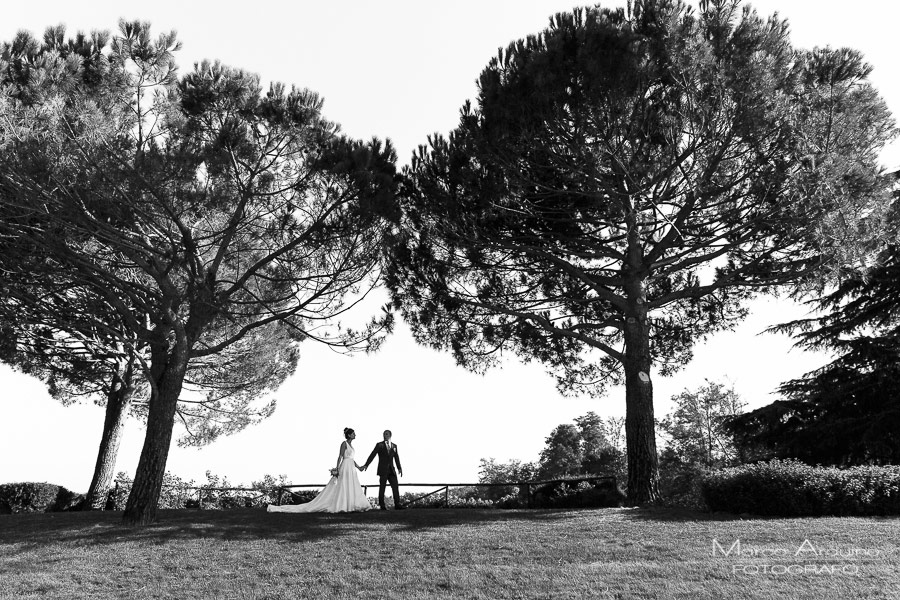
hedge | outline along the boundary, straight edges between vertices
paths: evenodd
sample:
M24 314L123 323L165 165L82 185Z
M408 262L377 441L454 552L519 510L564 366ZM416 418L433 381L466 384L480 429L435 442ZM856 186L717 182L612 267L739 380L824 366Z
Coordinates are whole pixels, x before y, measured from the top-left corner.
M849 516L900 515L900 466L856 466L844 469L833 467L811 466L797 460L774 460L707 472L701 480L701 494L710 510L771 516L821 516L828 515Z
M19 482L0 485L0 514L40 512L54 512L77 509L83 499L83 495L76 494L61 486L44 482Z

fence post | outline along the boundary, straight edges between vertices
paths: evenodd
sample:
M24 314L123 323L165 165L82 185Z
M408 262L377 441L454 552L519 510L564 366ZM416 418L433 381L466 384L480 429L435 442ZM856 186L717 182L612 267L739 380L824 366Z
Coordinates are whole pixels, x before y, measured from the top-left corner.
M526 508L531 508L532 503L531 492L531 484L526 482L524 485L525 503Z
M444 498L445 504L449 509L449 486L446 486L444 490Z

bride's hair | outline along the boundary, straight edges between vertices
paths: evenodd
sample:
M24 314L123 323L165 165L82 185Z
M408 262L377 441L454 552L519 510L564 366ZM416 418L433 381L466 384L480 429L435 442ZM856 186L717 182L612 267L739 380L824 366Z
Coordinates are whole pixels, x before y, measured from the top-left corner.
M344 428L344 435L346 439L348 437L355 432L354 431L352 428Z

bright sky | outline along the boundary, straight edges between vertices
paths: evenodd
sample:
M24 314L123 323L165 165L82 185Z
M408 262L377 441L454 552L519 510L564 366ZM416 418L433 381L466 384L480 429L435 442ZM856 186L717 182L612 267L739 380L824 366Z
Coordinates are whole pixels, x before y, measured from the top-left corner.
M545 28L549 15L579 5L570 0L461 0L433 2L395 0L327 2L262 0L241 6L208 1L158 0L142 4L139 12L118 0L81 2L47 0L6 5L0 29L0 40L10 40L20 28L41 35L47 26L64 23L72 35L78 30L115 29L119 17L150 21L156 33L176 29L184 46L177 58L183 72L205 57L261 74L264 81L276 80L315 90L325 98L325 114L356 138L391 137L404 165L415 147L433 132L446 133L456 125L460 105L476 94L475 79L500 46ZM358 461L364 460L386 427L393 430L408 482L476 482L479 458L536 460L550 429L592 410L601 415L624 415L624 389L615 388L604 398L563 398L556 392L553 380L539 364L523 365L511 354L505 367L479 377L456 367L451 356L417 346L402 324L376 355L349 358L306 343L297 373L278 391L278 408L267 422L201 449L172 447L167 469L185 479L204 481L206 470L243 484L267 474L284 474L295 483L323 483L336 458L344 426L356 428ZM103 408L91 405L61 406L49 397L40 383L0 365L2 416L0 423L0 482L49 481L83 493L91 480L103 419ZM764 299L753 303L751 316L732 332L719 334L697 345L693 362L673 378L653 377L658 418L670 411L670 396L709 380L731 382L751 408L770 403L776 385L821 365L825 358L793 350L787 337L759 333L772 324L801 316L803 310L783 301ZM895 114L900 114L900 85L896 78L898 8L883 0L857 0L851 4L836 0L758 0L751 3L764 16L777 10L790 21L795 46L848 46L861 50L875 69L871 78ZM143 427L132 419L127 424L116 470L134 474L143 440ZM900 165L900 144L895 144L881 157L886 166ZM377 483L373 469L361 475L362 483Z

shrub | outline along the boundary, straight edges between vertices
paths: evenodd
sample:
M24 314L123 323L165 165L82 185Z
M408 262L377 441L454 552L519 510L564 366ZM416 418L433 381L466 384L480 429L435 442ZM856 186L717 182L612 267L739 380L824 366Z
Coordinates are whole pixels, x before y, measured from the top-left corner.
M660 454L659 471L660 476L659 485L661 504L665 506L702 510L706 509L706 504L703 500L701 493L701 481L708 468L701 464L694 462L685 462L674 452L667 448Z
M491 508L514 509L531 507L536 508L576 508L622 506L625 497L612 480L601 480L594 482L563 481L546 484L535 489L530 503L514 485L511 489L516 492L495 498L486 498L480 492L480 486L451 488L446 501L443 492L416 501L411 505L418 508ZM401 501L405 504L422 497L422 494L402 494Z
M188 502L188 507L216 510L235 508L263 507L269 504L275 504L279 501L285 505L306 503L311 500L318 494L320 490L305 490L295 491L282 489L289 484L285 475L279 475L277 479L267 473L260 481L253 481L249 487L243 484L234 485L225 477L221 477L206 471L207 482L197 491L193 492L200 501L192 500Z
M472 487L463 487L461 488L451 488L445 500L444 491L431 495L421 500L416 500L424 495L422 494L405 493L401 495L401 503L418 508L496 508L497 502L479 496L476 490ZM391 499L386 497L387 504L391 507Z
M592 508L621 506L625 500L625 496L618 488L613 480L599 480L597 481L564 481L548 483L537 488L533 493L531 506L535 508Z
M84 499L83 495L74 493L62 486L46 483L24 482L0 485L0 514L39 512L54 512L72 510L76 510Z
M514 486L488 486L477 485L468 487L451 488L450 493L451 497L455 496L457 500L451 502L451 506L456 505L462 506L464 502L466 506L491 506L499 508L517 508L526 506L524 495L524 487ZM439 494L442 500L444 495Z
M268 503L274 503L274 498L278 493L278 487L286 483L283 475L277 483L271 476L266 475L261 482L254 482L250 489L232 489L248 487L243 485L234 485L225 477L220 477L208 471L206 472L207 482L196 494L199 499L199 508L217 510L235 508L247 508L257 506L262 506ZM268 502L271 496L273 502ZM282 503L288 503L284 498Z
M526 506L526 502L520 493L513 493L502 497L496 500L494 504L497 508L506 509L512 509L525 508Z
M269 474L265 474L261 480L251 482L251 486L260 496L251 502L253 506L263 506L277 503L281 487L288 484L287 479L285 475L279 475L277 479Z
M198 508L198 496L197 491L193 489L194 481L186 481L166 471L163 480L163 484L160 494L158 508L165 509ZM115 510L124 510L131 488L132 482L124 472L119 472L115 480L116 485L111 492L113 500L112 504Z
M180 488L171 488L163 487L160 493L158 505L158 509L169 509L198 508L197 494L195 490L191 490ZM131 490L132 482L127 480L119 480L119 487L113 490L114 497L113 510L124 510Z
M282 487L287 484L286 475L280 475L276 478L267 474L261 480L252 482L251 486L241 485L232 485L226 477L220 477L206 471L207 483L198 487L193 480L187 481L166 472L160 497L159 508L169 509L182 508L213 510L250 507L260 507L270 504L276 504ZM116 477L116 486L110 493L110 498L106 508L110 510L124 510L131 487L131 480L127 478L125 473L121 472ZM316 496L318 490L304 490L299 492L282 494L281 504L298 504L307 502Z
M832 467L811 466L796 460L774 460L709 472L702 478L701 493L710 510L773 516L811 516L834 515L859 516L900 514L900 466L859 466L843 469Z
M419 500L424 495L406 492L400 496L400 502L405 506L412 506L416 508L494 508L494 503L484 498L479 498L477 493L473 493L473 488L469 487L462 488L451 488L445 502L444 492L440 492ZM390 509L392 501L388 494L385 498L385 502Z
M303 489L305 490L294 491L288 490L281 496L281 505L293 505L306 503L314 499L318 494L320 490Z
M506 463L498 463L494 458L480 459L479 478L479 483L501 483L527 481L533 480L537 473L537 464L516 460L512 460ZM473 492L469 497L484 499L496 502L505 497L515 494L518 490L517 486L480 486L472 488Z

